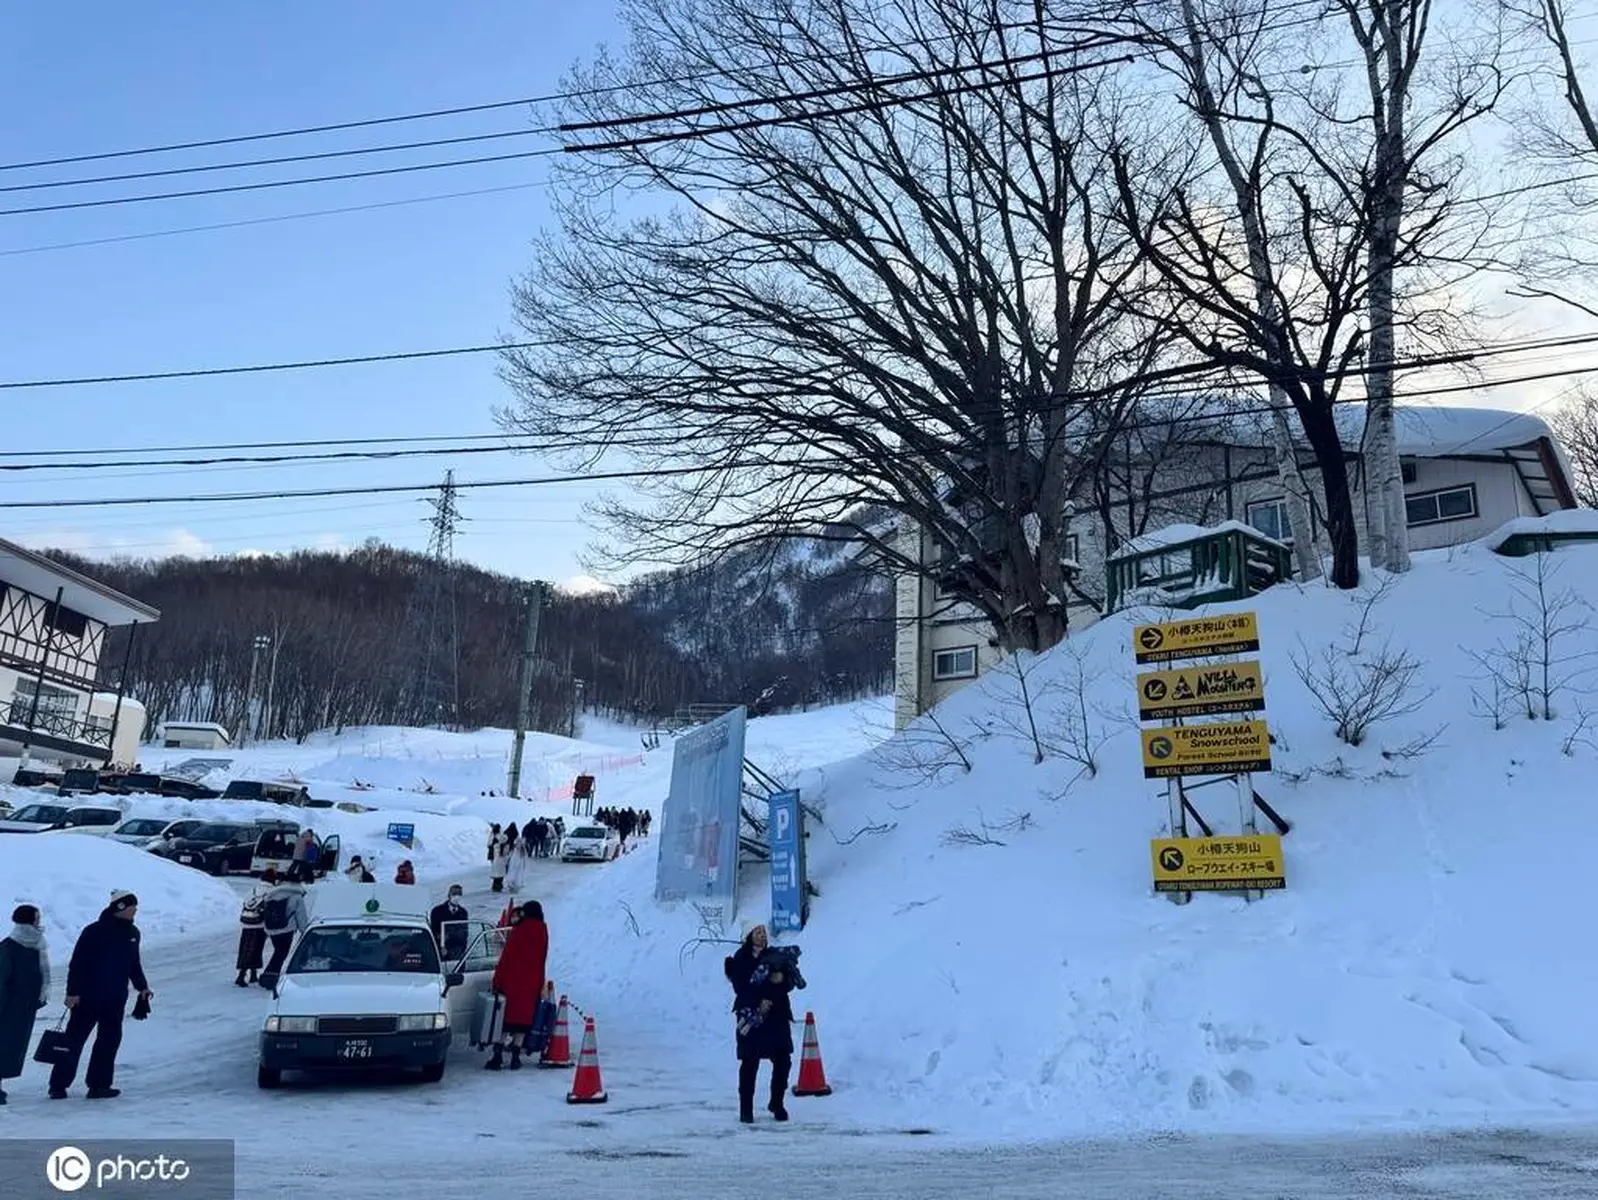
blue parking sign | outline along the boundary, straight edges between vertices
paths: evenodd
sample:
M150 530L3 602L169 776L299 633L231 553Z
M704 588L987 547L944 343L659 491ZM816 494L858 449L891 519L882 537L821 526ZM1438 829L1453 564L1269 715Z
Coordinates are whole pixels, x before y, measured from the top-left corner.
M805 896L806 888L802 815L799 791L793 790L773 794L769 801L768 838L771 855L771 928L773 933L800 931L805 923Z

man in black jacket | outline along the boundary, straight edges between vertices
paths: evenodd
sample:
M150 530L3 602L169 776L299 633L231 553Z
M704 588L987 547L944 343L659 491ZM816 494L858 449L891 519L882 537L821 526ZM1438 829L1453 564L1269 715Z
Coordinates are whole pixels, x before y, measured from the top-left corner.
M467 929L464 923L469 915L462 903L463 889L459 883L450 885L445 901L431 909L429 921L435 940L443 957L448 961L458 960L466 951Z
M67 974L65 1004L71 1013L65 1033L72 1050L68 1058L53 1067L49 1083L49 1097L62 1100L76 1077L80 1056L91 1032L96 1034L85 1077L89 1099L109 1099L121 1094L112 1084L130 985L137 991L144 1007L152 997L140 959L140 933L134 922L139 901L131 892L117 891L96 922L82 932L73 950Z

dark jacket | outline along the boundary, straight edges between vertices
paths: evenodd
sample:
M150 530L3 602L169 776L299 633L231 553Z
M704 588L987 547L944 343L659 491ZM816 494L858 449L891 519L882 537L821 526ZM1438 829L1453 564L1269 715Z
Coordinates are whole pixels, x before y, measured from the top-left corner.
M83 931L74 947L68 970L65 995L77 998L88 1012L98 1015L125 1011L130 985L139 992L148 989L140 955L140 934L135 924L109 913L103 913L99 919Z
M738 1018L740 1030L737 1035L737 1057L741 1060L762 1060L791 1059L794 1051L792 1024L794 1019L789 996L794 981L785 972L781 983L772 982L770 964L760 965L755 951L747 943L725 961L725 973L735 992L733 1009ZM770 1000L770 1009L759 1015L760 1002ZM757 1018L756 1023L745 1032L742 1026Z
M430 910L429 922L436 943L447 958L457 957L466 951L465 942L467 931L464 925L454 924L446 931L445 924L464 922L468 916L467 910L458 903L452 904L447 900Z
M27 1056L37 1010L43 1005L40 997L43 980L37 949L23 946L8 937L0 941L0 1080L21 1076Z

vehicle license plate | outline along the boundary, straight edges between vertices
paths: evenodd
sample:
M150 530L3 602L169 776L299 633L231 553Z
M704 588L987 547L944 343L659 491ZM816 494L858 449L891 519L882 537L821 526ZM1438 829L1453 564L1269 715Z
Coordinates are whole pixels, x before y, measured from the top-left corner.
M191 864L195 861L193 855L189 854L180 854L177 861L182 864Z
M373 1048L370 1040L356 1039L343 1042L337 1055L341 1058L350 1060L365 1059L372 1057Z

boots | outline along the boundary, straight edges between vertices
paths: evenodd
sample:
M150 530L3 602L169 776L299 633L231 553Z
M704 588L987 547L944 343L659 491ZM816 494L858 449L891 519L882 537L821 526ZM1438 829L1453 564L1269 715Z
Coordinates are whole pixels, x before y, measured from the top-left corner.
M739 1123L750 1124L754 1122L753 1108L756 1077L759 1062L752 1060L739 1062Z
M492 1056L485 1065L485 1070L498 1071L502 1070L504 1065L503 1054L503 1047L497 1044L493 1050Z
M240 969L235 980L235 986L243 988L250 986L246 981L246 972Z
M771 1082L770 1099L768 1110L779 1123L789 1121L789 1115L784 1105L784 1100L787 1088L790 1066L787 1060L773 1062Z
M521 1047L513 1045L511 1049L511 1055L509 1065L509 1070L518 1070L522 1069Z

